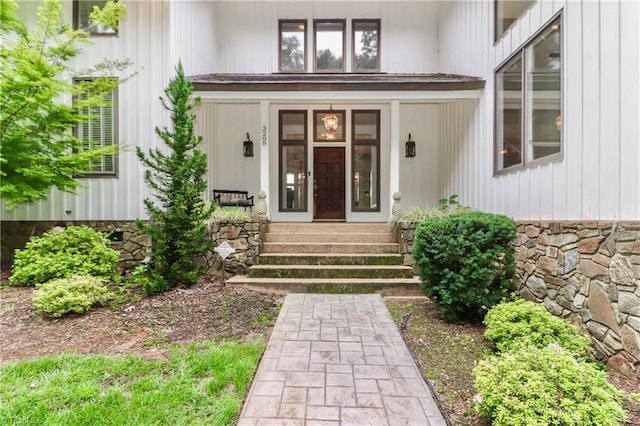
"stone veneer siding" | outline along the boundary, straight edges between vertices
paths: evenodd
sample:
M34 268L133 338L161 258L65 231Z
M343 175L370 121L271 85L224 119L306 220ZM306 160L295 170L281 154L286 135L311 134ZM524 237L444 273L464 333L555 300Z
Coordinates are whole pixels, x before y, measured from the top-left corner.
M640 222L583 221L579 222L518 222L516 248L517 275L521 296L542 303L554 314L569 320L588 332L592 338L599 357L611 367L625 374L640 376L640 248Z
M16 222L1 221L0 226L0 243L3 263L12 262L14 250L24 248L29 239L34 235L41 235L50 229L57 226L64 227L85 225L98 231L110 234L122 232L122 241L112 241L111 247L121 253L120 267L128 269L135 267L146 257L147 236L141 233L135 225L135 223L123 221L23 221Z
M74 226L85 225L94 229L114 235L113 233L122 233L122 241L113 241L110 247L120 251L121 255L119 266L125 269L131 269L140 264L146 257L148 240L146 235L141 233L133 222L117 221L79 221L71 222L49 221L27 221L15 222L1 221L0 226L0 240L2 259L3 263L12 262L14 249L23 249L30 237L34 235L41 235L48 230L56 226ZM248 267L256 263L261 250L261 244L266 227L266 219L255 219L248 221L223 221L211 224L208 234L216 239L216 246L226 240L236 251L225 261L225 271L230 274L244 273ZM204 266L208 274L215 275L222 275L222 259L215 252L211 251L197 261Z
M262 248L262 242L267 226L267 221L263 218L248 221L238 220L231 220L212 223L209 229L209 235L213 236L216 240L216 245L220 245L223 241L227 241L236 251L225 260L224 270L231 275L240 274L244 274L251 265L257 264ZM209 252L206 257L206 261L207 273L211 275L222 275L222 258L214 252Z
M414 269L414 273L418 273L415 267L415 262L412 254L413 244L415 233L418 223L410 222L403 222L395 224L396 237L400 244L400 252L403 256L403 264L406 266L412 266Z
M591 336L599 358L612 368L630 376L640 376L640 222L579 221L545 222L517 222L517 236L515 241L516 259L516 276L520 294L525 298L544 304L550 312L577 325ZM405 265L413 266L412 249L416 224L404 223L396 227L401 244L401 251L405 259Z

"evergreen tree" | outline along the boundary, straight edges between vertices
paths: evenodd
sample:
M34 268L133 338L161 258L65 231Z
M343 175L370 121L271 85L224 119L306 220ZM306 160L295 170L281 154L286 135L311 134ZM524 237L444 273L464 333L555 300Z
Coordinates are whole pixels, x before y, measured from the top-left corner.
M138 146L136 155L146 168L143 178L152 191L155 200L147 198L144 203L150 218L150 222L137 221L139 227L152 238L151 259L149 267L150 278L145 289L150 294L156 294L181 284L193 285L203 270L193 261L195 257L204 253L211 248L213 241L206 238L206 221L210 216L214 207L205 203L202 195L206 188L206 182L203 177L207 170L207 155L196 148L203 138L194 134L194 116L191 112L200 101L200 98L190 99L193 89L192 84L185 79L182 64L177 65L177 77L173 79L165 90L166 98L160 98L164 108L171 112L172 130L156 128L156 133L170 150L165 154L159 149L151 149L146 155Z

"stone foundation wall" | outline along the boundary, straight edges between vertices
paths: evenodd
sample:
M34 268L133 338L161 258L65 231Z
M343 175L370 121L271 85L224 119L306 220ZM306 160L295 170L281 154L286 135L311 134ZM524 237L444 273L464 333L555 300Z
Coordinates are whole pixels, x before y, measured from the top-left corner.
M591 336L600 359L614 369L630 376L640 376L640 222L614 222L596 221L566 222L517 222L516 253L516 277L521 295L526 298L544 304L550 312L575 324ZM406 265L414 266L412 250L416 224L405 223L395 226Z
M120 268L133 269L145 259L147 252L148 237L141 233L133 222L103 221L64 222L54 221L29 221L13 222L1 221L0 226L0 240L2 259L3 264L12 262L14 250L24 248L28 240L34 235L41 235L48 230L56 226L86 225L98 231L109 233L112 239L111 247L121 252ZM258 257L261 251L263 236L266 229L266 219L256 219L249 221L228 221L211 224L208 235L216 239L216 246L226 240L236 251L228 257L224 264L225 270L228 274L244 273L248 267L258 262ZM204 266L208 274L217 275L222 275L222 259L214 251L210 251L205 256L196 260Z
M406 266L412 266L414 269L414 273L417 273L415 266L415 262L412 253L413 244L415 233L418 223L407 222L403 222L395 225L396 237L400 244L400 251L404 258L403 263Z
M212 223L209 229L209 235L216 239L216 246L226 241L235 249L235 253L231 254L224 262L224 269L229 275L244 274L250 266L258 263L258 259L262 249L262 242L267 226L267 219L261 218L249 221L231 220ZM205 256L205 260L208 274L213 275L221 275L223 264L222 258L212 251Z
M50 221L25 221L15 222L1 221L0 226L0 249L3 263L12 263L15 250L24 248L29 239L35 235L41 235L50 229L57 226L64 227L85 225L98 231L108 233L112 240L111 247L121 253L120 267L127 269L134 268L146 257L147 236L141 233L133 222L117 221L76 221L72 222Z
M640 277L640 222L608 222L585 221L581 222L518 222L516 243L517 277L520 287L520 294L524 297L544 304L550 312L573 322L591 335L600 358L613 368L628 375L640 375Z

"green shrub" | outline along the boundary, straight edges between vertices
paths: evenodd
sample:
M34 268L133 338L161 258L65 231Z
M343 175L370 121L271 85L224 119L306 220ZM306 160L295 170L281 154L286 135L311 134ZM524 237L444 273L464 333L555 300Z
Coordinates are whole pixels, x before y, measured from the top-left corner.
M57 279L37 286L33 297L33 301L36 312L47 313L54 317L58 317L70 312L83 313L89 310L94 304L108 300L111 298L110 292L104 285L103 281L99 278L87 276L76 276L69 278Z
M475 320L482 319L488 310L499 302L516 288L512 280L515 270L514 250L512 243L517 231L513 221L504 216L464 210L454 211L450 215L434 216L421 223L416 230L413 249L413 255L422 280L421 284L427 295L441 308L443 317L450 320Z
M11 284L33 285L59 278L66 278L76 275L83 275L101 277L107 280L117 281L119 277L117 265L119 258L119 252L110 248L110 242L105 235L85 226L71 226L64 229L54 228L39 236L32 237L24 249L16 251L12 274L9 280Z
M588 356L593 353L589 338L585 335L575 326L549 313L543 305L521 299L512 302L502 303L491 309L487 314L484 320L486 326L485 335L489 340L493 341L499 351L507 351L532 346L542 349L552 343L557 343L567 350L581 356Z
M529 348L505 353L480 362L474 370L476 387L478 391L476 410L483 416L491 420L494 426L507 425L511 426L556 425L596 426L619 425L626 416L621 406L622 394L606 381L606 373L598 369L594 364L576 360L571 352L564 350L555 344L545 348Z

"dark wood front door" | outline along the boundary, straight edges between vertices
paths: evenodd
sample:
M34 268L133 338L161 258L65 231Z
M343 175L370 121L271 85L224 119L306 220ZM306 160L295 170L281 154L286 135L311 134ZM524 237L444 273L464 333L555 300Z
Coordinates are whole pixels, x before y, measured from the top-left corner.
M345 219L345 152L344 148L326 147L314 148L314 219L323 220L341 220Z

